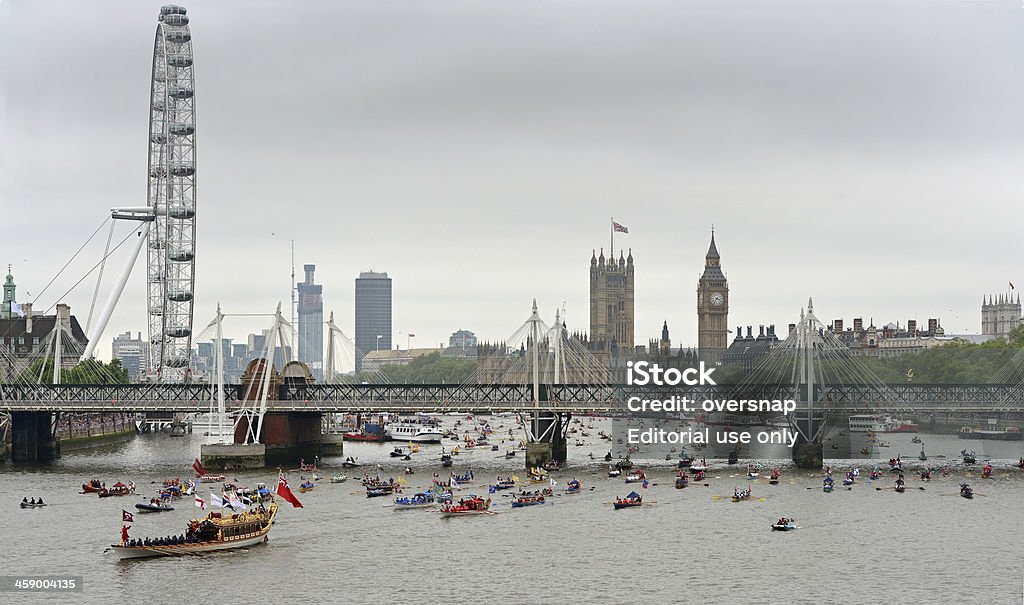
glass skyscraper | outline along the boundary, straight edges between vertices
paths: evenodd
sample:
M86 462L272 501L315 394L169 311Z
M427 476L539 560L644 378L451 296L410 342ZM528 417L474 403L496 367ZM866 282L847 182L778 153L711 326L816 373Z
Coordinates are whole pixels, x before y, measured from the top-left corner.
M314 284L315 265L311 264L304 264L305 280L297 285L298 297L297 303L298 359L307 364L316 380L322 380L324 374L323 361L323 308L322 285Z
M356 368L359 372L362 367L362 358L371 351L380 350L390 350L392 346L392 281L386 273L370 272L361 272L355 283L355 324Z

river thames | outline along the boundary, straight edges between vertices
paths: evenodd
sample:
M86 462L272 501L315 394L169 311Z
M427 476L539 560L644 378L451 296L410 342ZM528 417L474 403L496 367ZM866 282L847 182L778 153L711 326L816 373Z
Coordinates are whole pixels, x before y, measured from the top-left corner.
M122 445L69 454L46 466L0 465L0 489L8 512L0 518L3 575L82 576L85 590L61 595L0 593L0 602L138 602L171 600L232 602L373 603L391 602L620 603L1024 603L1024 472L1014 467L1022 444L968 442L952 436L926 435L934 479L919 480L911 435L892 435L890 451L904 454L908 491L902 495L891 490L892 479L867 480L873 462L829 460L838 483L847 467L860 467L862 475L851 489L821 490L821 474L784 468L780 486L745 479L745 467L714 460L706 482L675 490L673 461L647 460L648 490L608 477L604 443L570 444L570 468L552 473L556 495L545 505L513 510L503 493L493 494L495 515L445 519L430 511L391 511L388 498L367 498L357 479L364 472L398 477L408 464L416 473L406 477L411 488L427 486L433 474L475 472L471 490L484 495L497 474L525 476L521 455L510 460L486 447L461 452L451 470L439 467L440 445L425 446L407 463L388 458L391 444L346 444L346 455L356 456L363 468L340 469L341 458L323 460L316 490L298 495L299 471L286 473L304 508L294 509L284 502L268 543L247 549L204 556L122 562L104 549L118 538L122 510L152 495L163 479L191 476L190 466L205 439L197 433L189 436L141 435ZM170 513L135 516L131 537L177 535L198 511L188 496ZM78 493L82 482L94 478L136 482L141 496L102 499ZM965 445L991 457L993 479L981 480L979 465L963 467L958 454ZM276 469L228 474L242 485L276 484ZM633 489L644 494L644 507L614 511L609 502ZM772 532L769 525L782 515L797 519L798 531ZM43 497L49 506L28 511L17 508L22 497ZM574 476L583 482L583 494L557 495ZM749 484L754 498L734 504L727 496ZM960 482L969 481L979 495L971 501L958 496ZM330 484L330 476L346 472L347 483ZM208 501L210 486L203 484L198 493ZM762 469L784 461L759 461Z

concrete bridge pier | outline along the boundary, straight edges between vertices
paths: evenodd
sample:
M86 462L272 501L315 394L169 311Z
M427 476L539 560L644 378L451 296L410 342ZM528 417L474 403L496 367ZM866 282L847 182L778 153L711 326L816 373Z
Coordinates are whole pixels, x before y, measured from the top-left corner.
M527 433L532 437L527 444L525 463L527 469L538 466L543 466L553 461L560 466L565 464L567 457L567 443L566 434L569 424L570 415L566 414L550 412L531 412L528 418L530 429Z
M822 438L827 420L825 411L815 410L798 410L791 417L792 430L797 431L797 439L792 449L792 460L798 468L817 470L823 468L823 445Z
M11 417L12 440L11 453L13 462L46 462L54 460L60 456L60 443L55 434L55 414L51 412L12 412Z
M201 461L208 470L227 470L257 468L280 465L285 468L295 468L302 459L310 463L317 457L344 454L341 436L322 434L322 414L315 412L265 413L259 444L245 444L249 428L246 417L240 420L234 434L234 444L208 444L201 447Z

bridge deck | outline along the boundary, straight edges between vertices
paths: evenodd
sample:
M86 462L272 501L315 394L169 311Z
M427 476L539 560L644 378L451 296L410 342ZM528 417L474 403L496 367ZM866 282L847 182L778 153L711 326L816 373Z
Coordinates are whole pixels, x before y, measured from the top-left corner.
M547 387L549 401L533 402L531 388L526 385L329 385L316 384L299 386L283 385L276 399L268 402L268 411L293 412L456 412L494 413L539 410L580 414L624 411L627 398L663 399L673 395L699 401L707 399L802 399L794 388L769 385L739 392L729 385L677 388L618 385L556 385ZM212 386L203 384L128 384L124 385L0 385L0 411L129 412L203 412L209 409L213 394ZM1007 384L948 385L903 383L890 385L823 385L818 392L819 406L840 413L869 413L888 410L912 412L1019 412L1024 410L1024 385ZM227 385L228 410L240 409L241 385Z

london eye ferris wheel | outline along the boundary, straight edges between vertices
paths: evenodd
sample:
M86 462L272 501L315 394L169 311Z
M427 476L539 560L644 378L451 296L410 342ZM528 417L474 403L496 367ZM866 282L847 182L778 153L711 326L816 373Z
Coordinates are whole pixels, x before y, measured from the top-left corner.
M147 204L154 217L148 232L147 275L149 344L148 373L151 380L162 382L183 382L189 380L194 298L194 275L196 252L196 188L195 97L191 35L186 8L167 4L161 8L155 36L151 83Z

